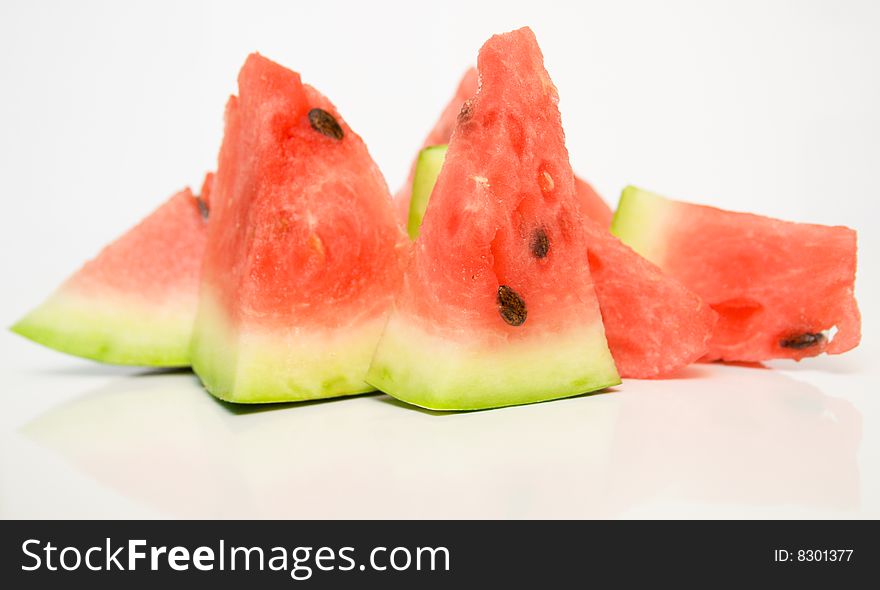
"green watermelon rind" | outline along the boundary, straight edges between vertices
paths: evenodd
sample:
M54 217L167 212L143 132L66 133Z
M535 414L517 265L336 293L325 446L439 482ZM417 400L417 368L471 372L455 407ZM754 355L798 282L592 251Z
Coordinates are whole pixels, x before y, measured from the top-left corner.
M376 389L363 380L385 321L383 316L365 320L348 328L335 330L288 327L273 330L238 332L231 330L223 312L213 303L210 296L203 296L200 302L198 323L202 328L194 333L192 345L192 367L209 393L224 401L243 404L297 402L370 393Z
M503 342L495 345L469 346L428 333L412 324L407 318L392 316L386 327L365 380L382 391L402 401L427 409L443 411L476 410L546 401L598 391L622 383L606 344L602 325L582 326L568 334L548 334L544 341Z
M431 193L442 168L448 146L444 144L427 147L419 152L416 168L413 179L413 184L409 208L407 231L411 240L416 240L419 235L420 227L427 208Z
M632 186L627 186L622 192L618 206L611 223L611 233L640 255L658 264L662 257L663 234L669 215L674 204L660 195Z
M35 342L60 352L109 364L152 367L189 367L189 342L191 326L191 311L174 311L128 302L102 300L98 303L79 297L56 293L41 305L29 313L10 328L14 332Z

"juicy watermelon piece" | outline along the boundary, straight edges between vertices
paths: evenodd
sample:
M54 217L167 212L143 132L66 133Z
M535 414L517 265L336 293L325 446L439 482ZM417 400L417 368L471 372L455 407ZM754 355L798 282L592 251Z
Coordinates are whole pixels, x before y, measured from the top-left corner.
M544 68L542 55L532 32L527 28L490 38L479 53L480 91L461 113L397 299L366 379L382 390L404 401L432 409L476 409L547 400L603 389L620 381L605 340L601 317L587 263L584 221L579 209L559 114L556 90Z
M588 219L585 225L588 242L588 259L603 319L606 338L621 378L654 378L668 376L705 355L717 316L700 298L614 237L607 228ZM436 180L443 164L444 145L422 150L416 172L410 217L410 235L417 233Z
M837 354L852 349L860 342L860 316L854 296L856 264L856 233L849 228L795 223L670 200L632 186L624 190L613 224L613 232L637 251L702 296L720 316L706 356L707 360L758 361L781 358L799 359L824 353Z
M409 243L395 219L386 183L363 143L339 115L335 107L315 89L302 83L299 75L255 53L248 58L238 77L239 95L230 99L226 114L226 126L214 188L214 204L204 261L198 313L193 341L193 367L211 394L226 400L249 403L303 400L353 394L373 389L363 380L402 273L402 255Z
M587 225L590 270L594 279L609 346L621 376L625 378L663 378L674 374L686 366L700 359L706 354L717 316L706 302L678 281L662 272L658 267L639 255L604 228L592 223Z
M479 79L476 68L469 68L461 79L454 95L429 133L422 145L422 149L449 143L459 115L465 102L474 96L478 91ZM575 176L576 190L585 214L606 228L610 225L613 213L608 205L598 194L590 184ZM418 155L411 167L409 175L404 185L397 193L394 198L399 217L409 227L409 214L418 159ZM411 229L410 236L414 239Z
M107 247L68 279L43 303L14 325L12 330L34 341L59 351L107 363L142 366L188 366L190 338L196 313L199 272L206 239L208 203L212 177L209 173L205 180L201 198L196 198L188 188L176 194L141 222Z

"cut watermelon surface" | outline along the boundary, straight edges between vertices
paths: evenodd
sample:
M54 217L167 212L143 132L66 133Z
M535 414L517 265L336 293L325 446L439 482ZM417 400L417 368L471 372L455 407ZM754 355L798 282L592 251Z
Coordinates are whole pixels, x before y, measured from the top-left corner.
M708 360L757 361L781 358L799 359L824 353L836 354L852 349L860 342L860 316L854 295L856 264L856 233L849 228L787 222L751 214L733 212L670 200L640 189L628 187L623 193L613 224L613 232L640 253L703 297L720 317L706 356Z
M478 92L479 78L476 68L470 68L463 75L453 97L446 106L432 129L422 144L422 149L449 143L458 118L466 102ZM610 225L613 213L608 205L598 194L590 184L575 176L576 192L586 215L606 228ZM409 175L404 185L397 193L394 198L399 217L404 223L408 224L413 187L418 160L418 155L411 167Z
M408 243L395 218L386 184L363 143L339 115L335 107L315 89L302 83L299 75L253 53L239 73L239 96L231 98L227 106L226 127L214 188L214 204L204 260L197 321L193 341L193 367L209 391L221 399L247 403L303 400L353 394L373 389L363 380L402 274L402 259Z
M608 205L588 182L575 176L575 187L583 213L590 219L605 229L609 229L613 217L613 213Z
M608 343L621 376L625 378L661 378L670 376L706 355L717 317L710 306L681 283L663 272L655 265L638 254L598 224L587 223L589 267L595 283Z
M141 222L107 247L68 279L43 303L14 325L12 330L34 341L59 351L107 363L142 366L188 366L190 339L196 312L199 273L205 242L212 175L207 175L200 199L196 198L188 188L176 194Z
M620 382L606 343L601 316L587 262L583 215L580 211L558 111L556 90L543 65L543 56L531 31L527 28L492 37L479 52L480 90L460 114L399 294L366 379L381 390L410 403L433 409L476 409L540 401L598 390Z
M655 378L668 376L703 357L708 352L708 345L717 316L702 299L621 242L605 227L587 218L583 227L587 238L589 267L595 286L605 328L605 334L620 375L625 378ZM437 146L421 151L416 171L410 216L410 235L417 235L435 183L444 161L445 146Z

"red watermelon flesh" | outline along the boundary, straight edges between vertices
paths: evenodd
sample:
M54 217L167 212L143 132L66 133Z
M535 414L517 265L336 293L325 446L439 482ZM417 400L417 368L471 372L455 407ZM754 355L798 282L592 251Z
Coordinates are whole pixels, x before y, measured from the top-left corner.
M607 203L602 199L591 185L587 182L575 176L575 182L576 192L579 198L583 213L590 219L606 230L610 227L613 213Z
M62 284L50 298L15 324L12 330L52 349L107 363L144 366L188 366L190 338L196 312L199 273L205 244L212 174L205 179L201 198L196 198L188 188L176 194L137 225L107 247Z
M757 361L781 358L799 359L824 353L837 354L852 349L860 342L860 316L854 294L856 266L856 233L849 228L787 222L765 217L675 201L630 186L624 191L612 229L622 240L703 297L720 317L706 356L708 360Z
M405 401L433 409L475 409L546 400L587 392L620 382L606 343L599 309L587 261L585 222L579 207L557 106L558 94L543 65L543 57L532 32L527 28L490 38L479 53L480 90L460 115L436 184L396 304L374 356L367 380L382 390Z
M454 95L446 106L432 129L422 144L422 148L449 143L459 115L465 102L477 93L479 85L479 77L476 68L469 68L462 77ZM585 214L604 227L609 227L613 214L609 206L598 194L589 183L575 176L576 190ZM394 198L399 218L406 224L408 217L417 160L413 160L409 175L405 183L397 193Z
M666 275L655 265L640 256L609 232L610 220L594 209L592 216L588 211L585 225L588 241L588 259L603 318L606 337L620 376L626 378L656 378L668 376L705 356L717 316L707 304L676 280ZM421 157L418 164L419 178L436 178L442 170L443 157ZM592 187L575 177L576 191L592 191ZM419 186L419 199L431 194L432 184ZM593 202L605 203L600 200L579 199L582 211Z
M341 118L336 108L314 88L303 84L297 74L256 54L250 56L239 74L239 95L228 102L225 133L214 187L214 203L203 268L198 317L193 342L193 367L209 391L222 399L240 402L292 401L350 394L372 390L363 380L402 272L402 255L408 242L395 220L387 187L363 142Z
M588 258L591 273L594 279L608 343L621 377L626 378L660 378L670 376L686 366L700 359L706 354L717 316L701 298L634 251L597 223L588 223L587 230L589 247Z
M585 228L588 239L588 260L605 326L606 337L620 375L625 378L654 378L667 376L702 357L706 353L717 315L702 299L621 242L604 227L587 218ZM425 150L419 160L416 177L420 180L413 198L419 201L431 193L436 178L442 170L443 159ZM416 214L411 219L411 223L421 222Z

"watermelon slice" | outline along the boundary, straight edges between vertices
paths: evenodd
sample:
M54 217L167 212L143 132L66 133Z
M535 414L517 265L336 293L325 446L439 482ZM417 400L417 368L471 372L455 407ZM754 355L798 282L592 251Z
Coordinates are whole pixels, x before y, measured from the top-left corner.
M602 389L620 382L605 340L600 312L586 258L584 219L580 213L559 114L556 90L543 66L543 57L531 30L526 28L491 38L479 52L480 90L461 112L393 312L377 348L366 380L376 387L404 401L436 410L477 409L548 400Z
M459 115L465 102L478 92L479 78L476 68L469 68L461 79L453 97L446 106L422 145L422 149L449 143ZM604 227L609 227L613 214L609 206L598 194L590 184L576 176L575 181L577 194L581 201L583 212ZM413 187L418 160L418 155L411 167L406 183L397 193L394 198L399 217L406 223L411 237L414 238L409 222L409 216Z
M194 197L189 188L180 191L132 229L102 250L99 255L66 280L47 300L14 325L12 330L34 341L59 351L107 363L142 366L188 366L190 338L196 313L199 270L205 244L212 177L209 173L204 182L201 198Z
M609 228L613 217L613 213L608 205L588 182L575 175L575 185L576 191L583 213L590 219L599 225L603 228Z
M607 342L622 378L655 378L668 376L705 355L717 316L708 305L678 281L669 277L653 264L636 253L599 224L587 219L584 227L587 237L588 261L603 319ZM416 171L410 216L410 235L417 234L437 177L443 164L444 145L423 149Z
M799 359L824 353L837 354L852 349L860 342L860 316L854 295L856 264L856 233L849 228L787 222L751 214L733 212L670 200L640 189L629 187L624 190L613 224L613 232L640 253L702 296L721 317L705 357L710 360L747 361L751 362L780 358Z
M588 257L590 270L594 279L610 348L621 375L626 378L660 378L673 376L686 366L702 358L706 353L717 319L716 315L707 303L681 283L663 272L655 265L639 255L598 224L587 224L589 250Z
M225 131L214 188L215 197L204 260L197 321L193 341L193 367L208 390L219 398L237 402L281 402L355 394L373 389L363 380L402 274L402 255L409 243L396 221L387 186L364 144L339 115L335 107L315 89L302 83L299 75L255 53L248 58L238 77L239 95L228 100Z

